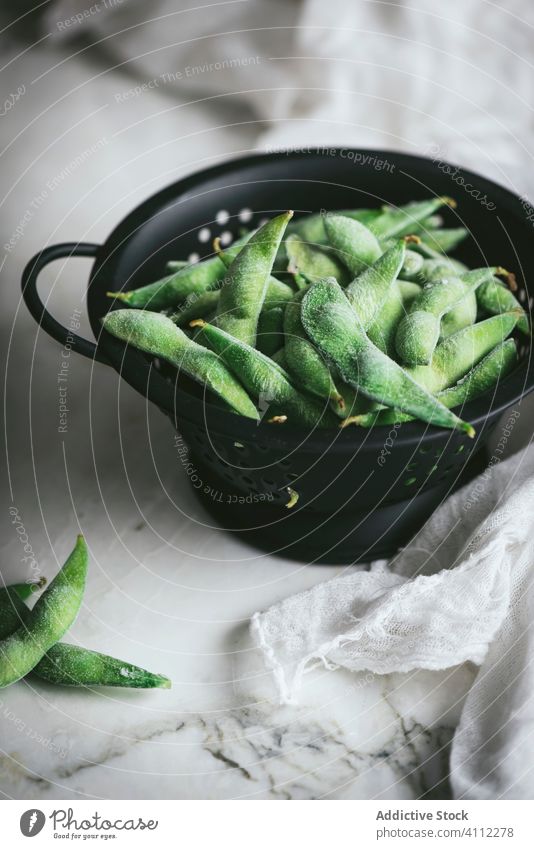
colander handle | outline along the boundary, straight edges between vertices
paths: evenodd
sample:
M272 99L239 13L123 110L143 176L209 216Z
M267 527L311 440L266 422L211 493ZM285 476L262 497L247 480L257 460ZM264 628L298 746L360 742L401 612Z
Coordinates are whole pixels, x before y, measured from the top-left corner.
M78 353L104 364L109 365L108 361L99 351L94 343L79 336L59 323L47 310L38 293L37 286L38 277L43 268L51 262L62 258L76 256L95 258L100 246L92 243L62 243L45 248L31 259L25 268L22 277L22 292L24 300L31 314L36 321L50 336L64 345L68 341L70 347Z

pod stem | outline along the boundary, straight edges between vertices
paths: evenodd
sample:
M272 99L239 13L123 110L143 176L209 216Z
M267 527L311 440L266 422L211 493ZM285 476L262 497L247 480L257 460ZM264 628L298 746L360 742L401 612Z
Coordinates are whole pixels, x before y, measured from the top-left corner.
M113 292L107 291L106 294L107 297L122 301L128 303L130 299L131 293L129 292Z
M299 494L295 490L290 487L287 487L286 490L289 496L289 499L285 506L287 510L288 509L292 509L297 503L299 499Z

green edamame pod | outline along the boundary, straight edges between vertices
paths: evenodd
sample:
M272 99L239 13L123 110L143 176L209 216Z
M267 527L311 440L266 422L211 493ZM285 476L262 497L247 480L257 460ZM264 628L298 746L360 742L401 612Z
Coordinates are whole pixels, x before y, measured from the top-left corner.
M359 274L346 288L346 295L357 314L365 330L369 327L386 302L405 259L405 244L402 239L396 242L369 267Z
M398 276L405 280L417 280L420 273L423 267L424 260L421 254L410 249L406 249L404 262Z
M468 293L461 301L444 315L442 316L440 330L440 338L444 339L456 332L476 322L477 316L477 303L476 292L473 291Z
M149 354L162 358L212 391L230 406L236 412L248 417L258 419L258 414L256 408L244 389L214 353L192 340L168 318L158 313L132 310L118 310L108 313L102 320L104 329L118 338Z
M0 687L5 687L23 677L34 668L48 650L63 636L75 619L82 601L88 564L88 553L84 537L79 535L73 551L60 571L38 600L28 616L25 623L0 643Z
M24 603L17 589L17 584L0 589L0 640L3 640L23 625L29 612L28 608Z
M421 223L444 205L452 207L456 205L452 199L445 197L439 197L428 200L412 202L397 208L390 207L383 210L380 216L371 223L370 227L375 235L381 239L404 236L416 232L418 227Z
M520 311L515 310L479 322L461 330L441 342L436 348L430 365L419 365L405 368L411 377L430 392L436 394L456 383L475 365L494 348L505 340L511 334L521 315Z
M108 686L141 689L158 688L169 689L172 683L166 676L160 675L114 657L69 644L58 643L50 649L33 669L33 674L55 685L78 687Z
M294 294L294 290L287 284L275 277L271 275L268 281L267 290L265 296L264 306L282 306L287 302L291 300ZM218 256L224 264L226 268L230 267L237 253L232 254L228 249L224 251L220 249L217 238L213 244Z
M293 234L297 234L305 243L318 245L327 243L327 238L324 226L324 214L318 213L299 218L291 223L288 228L288 235ZM285 240L284 242L284 255L286 259L287 266L287 255L285 252Z
M399 279L397 282L403 303L405 312L408 312L415 299L421 294L421 286L413 281Z
M461 227L459 228L436 229L426 233L422 234L421 238L429 247L438 252L446 254L456 248L468 235L468 229Z
M528 318L526 313L519 302L507 286L496 280L492 279L483 284L477 291L476 296L479 307L485 312L491 315L497 315L512 310L520 310L522 313L517 325L518 329L525 335L530 336L530 330Z
M181 308L169 318L179 327L187 327L190 321L196 318L206 318L214 314L217 307L220 294L219 290L213 290L199 295L193 294L188 297Z
M267 309L263 309L260 315L258 323L257 340L257 349L269 357L278 350L283 343L283 335L284 309L278 306Z
M309 336L329 360L334 363L345 381L359 390L374 401L398 408L433 424L449 428L459 428L472 437L474 433L472 426L462 421L439 402L394 361L377 348L367 337L358 317L341 288L333 278L314 283L303 298L302 311L302 322Z
M483 394L496 385L498 381L508 374L517 363L517 352L515 340L509 339L497 346L453 386L440 392L437 396L438 400L448 408L452 409L466 403ZM351 423L366 427L412 421L413 417L396 409L387 409L351 417Z
M254 347L259 316L263 303L274 260L287 224L293 214L291 210L274 218L257 230L238 254L226 272L221 288L221 293L215 319L217 326Z
M483 268L467 272L460 277L443 278L424 286L418 298L413 302L409 313L400 321L395 338L396 352L407 365L429 364L440 335L442 316L463 299L469 292L473 292L484 282L492 279L494 274L507 274L506 270L499 268Z
M323 408L312 399L300 393L291 383L288 374L270 358L240 340L233 337L215 325L209 325L201 320L193 324L199 327L207 343L257 400L261 409L272 407L279 413L287 415L289 423L301 424L312 427L317 425L326 426L334 424L335 419L328 409Z
M329 244L334 248L338 257L355 277L374 263L382 255L382 250L378 241L373 232L358 221L345 216L328 213L324 218L324 225Z
M169 688L172 684L166 677L154 674L124 661L72 645L58 643L52 646L32 670L32 674L52 683L69 686L114 686L142 688L158 687ZM5 639L27 621L31 613L18 594L17 585L13 585L0 591L0 640Z
M272 359L274 363L281 367L285 372L289 372L285 356L285 352L284 348L280 348L280 349L271 355L271 359Z
M349 282L350 276L347 270L331 251L324 246L318 246L305 242L297 234L290 234L285 241L285 246L289 262L287 270L291 273L303 277L309 282L328 276L334 276L342 286Z
M428 258L424 260L423 265L418 275L418 280L423 283L436 281L444 277L457 276L461 275L469 270L466 265L450 257L443 257L439 258ZM419 251L423 244L423 242L413 248Z
M406 313L406 308L400 286L400 281L395 280L385 302L375 318L366 330L369 339L383 352L394 359L395 351L395 337L397 328L400 322Z
M225 273L225 267L218 257L214 257L193 265L189 264L176 272L150 284L127 292L108 292L107 295L122 302L130 308L151 310L156 312L164 309L176 307L192 293L199 294L215 288Z
M17 593L20 598L24 600L30 597L41 590L46 584L46 579L43 575L38 581L32 581L10 585L9 590ZM2 590L0 590L1 595Z
M296 384L300 387L323 400L331 402L333 409L339 414L343 414L345 406L343 399L333 380L330 370L322 356L309 339L306 334L301 321L301 304L304 291L297 294L293 300L286 308L284 319L284 349L287 368Z

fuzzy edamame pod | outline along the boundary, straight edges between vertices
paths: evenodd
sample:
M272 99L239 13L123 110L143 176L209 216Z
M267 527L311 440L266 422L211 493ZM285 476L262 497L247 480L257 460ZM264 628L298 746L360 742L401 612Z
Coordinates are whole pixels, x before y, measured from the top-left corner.
M422 222L443 206L447 205L454 208L456 206L455 201L447 197L437 197L429 200L412 202L396 208L390 207L385 208L380 215L371 222L370 227L375 235L381 239L405 236L411 233L417 232Z
M338 257L355 277L374 263L382 254L381 246L373 232L358 221L344 216L330 213L324 216L324 225L329 244L335 249Z
M169 688L172 684L165 676L154 674L134 665L112 657L69 644L55 643L32 670L32 674L51 683L67 686L114 686L138 688ZM0 591L0 640L5 639L28 620L30 611L18 594L16 584Z
M350 276L347 270L331 251L326 248L307 243L295 234L290 234L285 241L285 246L289 262L287 270L292 274L302 276L309 282L328 276L334 276L342 286L349 282Z
M32 672L40 678L56 685L79 687L107 686L140 689L162 688L169 689L172 682L165 676L149 672L145 669L111 656L66 643L57 643L43 657Z
M196 318L206 318L214 314L217 307L220 294L218 290L213 290L199 295L193 294L188 297L181 308L169 318L179 327L187 327L190 321Z
M272 359L217 327L199 320L191 324L201 328L201 333L206 342L258 401L260 408L273 407L277 413L287 415L289 423L301 424L311 427L318 425L326 426L335 424L335 419L328 409L323 408L312 399L305 396L293 386L287 373Z
M270 274L265 297L264 306L280 306L292 299L294 292L293 288ZM236 243L229 248L222 250L218 239L214 239L214 247L218 256L224 264L227 269L230 267L233 261L241 249L234 250Z
M9 636L0 642L0 687L5 687L23 677L34 668L48 650L63 636L75 619L82 601L88 564L88 552L84 538L80 535L72 552L62 568L38 600L23 624Z
M454 385L440 392L437 396L438 400L448 408L452 409L466 403L483 394L492 388L513 369L517 362L517 350L514 339L509 339L496 347ZM396 409L392 408L350 417L350 423L365 427L371 427L375 425L390 425L396 423L411 421L413 417Z
M0 588L0 640L3 640L19 628L24 623L29 611L18 591L17 585Z
M472 437L474 433L472 426L462 421L417 383L405 370L376 347L367 337L358 317L341 288L334 279L327 279L313 284L303 298L302 311L302 322L309 336L328 359L335 364L343 379L374 401L399 408L403 411L434 424L449 428L459 428Z
M399 279L397 282L404 306L405 312L408 312L413 302L421 294L421 286L413 281Z
M258 414L255 406L243 388L231 373L215 354L192 340L168 318L158 313L125 309L110 312L101 320L105 330L120 339L149 354L162 358L216 394L236 412L248 417L258 419Z
M468 235L468 231L465 227L456 228L436 229L422 234L421 237L425 244L435 251L445 254L455 249Z
M520 310L522 314L517 325L518 329L525 335L530 336L530 332L529 321L526 313L510 289L499 281L495 279L491 279L482 285L477 291L476 296L479 307L486 313L493 315L497 315L512 310Z
M398 240L369 267L360 273L346 288L346 295L358 316L364 328L368 328L379 313L389 296L393 285L405 260L405 244L404 240Z
M291 210L272 219L256 231L238 254L226 272L223 282L215 319L216 326L254 347L258 322L274 260L287 225L293 214Z
M476 364L493 349L507 339L514 329L521 315L520 311L514 310L479 322L461 330L439 343L434 352L431 364L406 367L406 371L422 386L432 393L436 394L453 385L459 380Z
M395 356L395 336L397 328L400 322L405 315L407 310L401 290L401 281L394 280L385 302L371 323L366 330L369 339L382 351L392 358Z
M440 280L444 277L458 276L470 270L464 263L450 257L446 257L442 256L441 258L435 257L429 257L423 261L423 266L416 278L422 283L431 283L436 280ZM419 250L423 247L423 241L414 249Z
M333 408L338 414L342 414L345 406L343 399L332 377L330 370L323 357L309 339L302 325L301 318L301 305L304 291L298 293L286 308L284 319L284 351L287 368L296 384L316 396L323 400L331 402Z
M400 278L410 281L417 280L423 266L424 260L421 254L408 248L405 254L403 265L399 273Z
M283 335L284 309L278 306L267 309L264 308L260 314L258 323L257 340L257 349L269 357L278 350L283 343Z
M397 353L407 365L429 364L440 335L442 316L458 303L470 292L474 292L477 287L497 273L506 274L505 269L495 268L483 268L467 272L460 277L443 278L424 286L419 296L412 304L409 313L400 322L396 332L395 343Z
M442 316L440 330L440 338L444 339L456 332L476 322L477 316L477 300L475 291L471 291L455 306Z
M151 310L156 312L164 309L176 307L192 293L199 294L215 288L225 274L225 266L218 257L213 257L193 265L189 264L176 272L145 286L125 292L108 292L107 296L120 301L130 308Z

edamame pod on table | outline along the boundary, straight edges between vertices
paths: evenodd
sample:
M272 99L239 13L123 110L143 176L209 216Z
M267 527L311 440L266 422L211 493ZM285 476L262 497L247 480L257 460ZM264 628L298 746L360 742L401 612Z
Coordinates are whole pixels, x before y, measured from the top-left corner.
M84 537L79 535L74 549L62 568L36 603L23 624L9 636L0 642L0 687L5 687L23 677L34 668L44 655L63 635L74 621L82 601L88 564L88 553Z
M0 589L0 640L3 640L16 630L24 623L26 616L29 611L18 592L16 584Z
M201 328L201 333L206 342L258 401L260 409L274 408L276 413L286 415L289 423L310 426L332 426L336 421L332 413L301 393L293 386L287 373L274 361L257 350L227 333L218 327L199 320L191 324Z
M293 214L291 210L272 219L256 231L239 253L227 270L221 286L221 291L215 319L217 326L249 345L255 345L257 326L274 260L287 225Z
M512 333L521 315L520 311L511 311L482 321L461 330L439 343L434 352L431 364L406 367L406 371L422 386L432 393L436 394L456 383L478 362Z
M168 318L157 313L132 310L117 310L109 313L101 320L105 330L120 339L147 353L164 359L175 367L213 392L236 412L248 417L258 419L258 414L255 406L241 385L215 354L192 340Z
M56 643L44 656L32 671L35 675L51 683L64 686L79 687L107 686L140 689L158 688L167 689L171 688L171 681L165 676L149 672L145 669L111 656L66 643Z
M285 241L285 246L289 262L287 270L292 274L302 276L309 282L328 276L334 276L342 286L350 281L350 276L346 268L328 248L307 243L296 234L290 234Z
M336 254L354 277L374 263L382 254L381 246L373 232L358 221L344 216L330 213L324 216L324 225L329 244L336 250Z
M21 599L24 600L41 591L46 584L46 579L44 576L36 581L32 581L15 584L9 586L9 590L12 592L16 592ZM0 588L0 595L4 591Z
M429 364L440 335L442 316L463 299L469 292L473 292L484 282L493 278L494 274L507 274L506 270L499 268L483 268L467 272L460 277L443 278L432 283L426 284L412 304L409 313L400 322L396 332L395 343L397 353L407 365Z
M530 336L530 332L529 321L526 313L510 289L499 281L495 279L491 279L482 285L477 291L476 296L478 304L483 311L491 315L497 315L512 310L520 310L522 314L517 325L518 329L525 335Z
M455 208L456 202L447 197L437 197L429 200L412 202L396 208L390 207L383 210L380 216L373 220L369 227L378 238L383 239L408 235L417 231L422 222L443 206L445 205Z
M516 344L513 339L509 339L497 346L454 385L440 392L437 397L440 402L450 409L460 406L481 395L492 388L504 377L510 372L517 363L517 351ZM371 427L375 425L389 425L413 420L413 417L396 409L390 408L351 417L350 423L365 427Z
M385 303L402 266L405 258L405 244L404 240L398 240L369 267L360 273L346 288L346 295L365 329L369 327Z
M398 408L417 417L443 427L458 428L472 437L474 433L472 426L462 421L439 402L394 361L377 348L367 337L358 317L341 288L333 278L314 283L303 298L302 311L302 322L309 336L328 359L333 362L345 381L361 391L368 397L377 402Z
M32 674L51 683L67 686L113 686L141 688L150 688L154 687L169 688L172 683L164 676L154 674L134 665L112 657L69 644L56 643L47 652L32 670ZM16 584L0 592L0 640L5 639L28 620L31 612L19 596Z
M334 381L329 368L322 356L309 339L302 325L301 318L301 304L304 291L298 293L286 308L284 319L284 350L287 367L295 383L312 394L326 401L331 402L333 408L339 415L343 414L345 407L344 401Z

